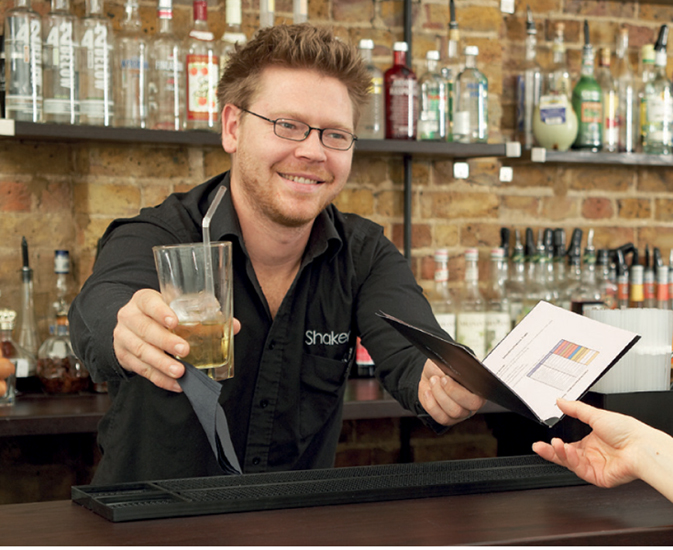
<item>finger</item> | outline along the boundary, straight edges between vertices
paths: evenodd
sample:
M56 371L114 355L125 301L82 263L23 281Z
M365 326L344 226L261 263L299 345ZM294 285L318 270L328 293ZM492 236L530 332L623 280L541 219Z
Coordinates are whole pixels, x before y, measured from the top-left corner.
M5 379L15 372L15 367L13 363L7 359L3 358L0 358L0 379Z
M444 376L439 377L442 391L449 396L451 400L458 404L463 408L473 412L473 413L480 409L485 403L484 399L471 392L459 383L448 376L444 375Z
M554 449L550 444L540 441L533 443L532 448L534 452L544 459L552 462L559 463L555 453Z
M466 419L473 414L471 410L462 406L449 396L443 386L440 378L436 376L432 376L430 380L431 391L434 406L428 412L437 422L444 425L453 424Z
M7 390L7 384L4 380L0 380L0 396L4 396L6 394Z
M117 328L124 328L138 339L164 351L173 354L183 357L189 353L189 345L187 341L172 332L158 320L150 316L144 311L131 305L130 307L125 307L119 310L118 315L118 323ZM176 327L177 325L177 318L173 317Z
M161 294L154 290L150 289L143 289L134 294L133 300L140 311L157 322L169 329L173 329L178 323L178 319L176 314L166 303Z
M241 329L241 324L239 320L235 318L233 318L233 330L235 335L238 334Z

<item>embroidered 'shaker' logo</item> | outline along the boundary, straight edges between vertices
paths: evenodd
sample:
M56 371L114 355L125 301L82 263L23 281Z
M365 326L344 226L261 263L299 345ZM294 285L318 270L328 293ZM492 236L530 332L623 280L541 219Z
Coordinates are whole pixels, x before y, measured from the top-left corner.
M348 332L336 333L332 331L323 333L313 330L307 330L305 334L305 345L334 345L345 344L349 342L350 335L350 331Z

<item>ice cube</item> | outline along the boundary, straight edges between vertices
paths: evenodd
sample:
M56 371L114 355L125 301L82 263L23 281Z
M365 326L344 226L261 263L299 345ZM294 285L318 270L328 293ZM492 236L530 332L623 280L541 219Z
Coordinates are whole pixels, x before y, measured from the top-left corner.
M215 320L222 316L220 303L214 295L203 291L198 293L185 294L173 300L169 305L177 315L180 324L202 321Z

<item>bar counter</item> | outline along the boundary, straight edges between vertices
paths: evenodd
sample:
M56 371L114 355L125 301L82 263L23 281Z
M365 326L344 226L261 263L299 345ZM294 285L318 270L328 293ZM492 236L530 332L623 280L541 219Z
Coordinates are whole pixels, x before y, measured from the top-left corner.
M118 523L112 523L69 501L61 501L0 506L0 521L3 526L2 544L11 545L238 545L268 546L293 545L466 545L470 544L551 545L667 545L673 544L673 504L647 485L639 481L613 489L600 489L590 485L549 489L540 489L444 497L227 514Z

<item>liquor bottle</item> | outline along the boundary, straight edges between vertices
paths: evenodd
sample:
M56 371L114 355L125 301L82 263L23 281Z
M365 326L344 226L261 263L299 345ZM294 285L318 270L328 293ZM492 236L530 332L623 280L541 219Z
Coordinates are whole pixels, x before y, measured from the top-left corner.
M553 231L551 228L545 228L543 234L543 241L545 249L546 260L545 264L547 285L552 294L552 303L556 304L559 294L555 279L555 271L553 262L554 256Z
M565 262L566 250L566 240L565 231L561 228L556 228L553 232L553 255L552 260L554 276L554 284L556 296L556 302L558 305L561 293L561 289L565 287L566 283L566 266Z
M456 89L457 104L454 119L454 141L466 143L487 142L488 136L488 82L485 76L476 68L476 58L479 52L477 46L466 46L465 51L465 67L458 77Z
M448 251L445 249L437 249L434 255L435 264L434 287L429 297L429 302L433 312L441 328L454 338L456 337L456 316L455 305L448 284L449 277L448 262Z
M148 96L149 107L148 120L148 125L150 129L179 130L184 129L185 105L185 76L183 54L181 42L173 33L172 22L173 15L172 0L159 0L158 9L159 30L150 43L149 52L150 66Z
M667 25L662 25L655 46L655 73L653 79L646 84L644 91L644 104L643 114L645 122L643 141L643 149L645 153L654 154L671 154L671 140L673 133L673 86L666 75L667 52L666 54L668 30Z
M39 379L44 390L51 394L72 394L88 389L90 385L90 379L89 374L81 362L74 353L71 345L68 325L59 317L53 334L43 342L38 351L37 370Z
M606 152L617 152L618 148L619 134L619 128L617 122L618 88L616 80L612 75L611 66L611 53L609 48L604 47L599 50L599 67L597 72L596 79L601 88L602 92L603 115L602 122L603 129L602 150Z
M138 10L138 0L126 0L125 7L125 16L121 23L121 29L117 38L118 55L116 56L117 74L115 81L117 88L117 95L115 101L115 120L117 126L147 128L148 102L149 42L142 31L142 24Z
M465 250L465 282L459 303L458 312L456 318L456 340L472 350L475 356L480 360L484 358L486 353L486 320L485 303L478 286L479 279L477 262L478 258L478 251L474 248Z
M637 109L636 102L637 98L635 80L628 57L628 29L622 28L619 32L617 41L616 54L615 76L617 87L617 124L619 129L618 150L622 152L636 152L636 117Z
M521 317L521 313L523 306L523 299L526 292L524 253L524 248L521 241L520 231L516 228L515 233L515 243L511 257L511 265L510 276L505 283L505 289L509 302L511 327L513 328Z
M362 110L356 133L360 139L385 139L384 116L383 72L372 63L372 51L374 47L374 42L370 39L362 39L359 43L359 49L362 59L371 78L371 83L368 93L368 101Z
M275 0L260 0L260 11L259 20L260 28L270 27L274 25L275 19Z
M542 81L542 75L540 67L536 60L537 34L535 23L532 18L530 7L528 7L527 12L525 50L525 60L522 73L517 76L517 137L525 149L530 149L534 146L533 125L534 111L540 100Z
M619 309L627 309L629 306L629 275L623 251L619 248L615 250L616 261L617 307Z
M366 348L362 344L360 337L357 337L356 344L356 372L355 374L357 378L373 378L374 374L375 366L374 362Z
M308 18L308 13L307 15L308 7L308 0L293 0L293 23L298 24L306 22Z
M669 281L668 266L662 265L657 267L656 274L656 303L655 307L659 309L671 309L669 290Z
M219 121L219 115L217 101L217 87L219 80L219 54L212 33L208 30L207 19L207 0L193 0L194 25L188 36L186 62L187 75L186 79L187 127L191 129L215 130Z
M103 14L103 0L85 0L86 14L77 27L77 41L80 47L79 66L79 98L80 108L79 123L88 125L109 126L114 125L114 58L115 40L110 19Z
M642 265L635 264L630 267L629 278L629 308L644 308L644 303L643 274L644 269Z
M29 356L27 352L13 340L12 333L15 327L16 313L14 310L4 309L0 309L0 346L2 350L2 356L10 360L14 367L15 372L6 380L7 389L3 395L0 395L0 405L13 405L16 397L16 376L21 375L25 376L28 370Z
M526 281L526 293L523 300L523 305L519 322L526 315L541 301L552 302L552 294L547 284L547 267L546 269L547 257L543 239L543 234L541 230L538 235L537 245L529 263Z
M427 72L421 76L419 83L420 89L420 110L417 126L418 140L447 141L447 128L448 118L447 114L448 100L448 86L438 69L440 55L438 50L431 50L426 53L427 67Z
M6 59L5 52L4 33L0 38L0 118L5 118L5 104L6 84L5 73Z
M79 120L79 47L75 35L75 28L77 24L77 19L70 11L70 0L51 0L51 10L45 17L43 24L44 41L43 46L43 69L44 121L68 124L77 124Z
M236 44L244 45L247 41L247 37L242 30L242 15L241 0L230 0L226 2L226 23L224 32L220 40L221 45L220 52L220 68L219 75L223 74L229 58L234 51Z
M68 250L55 250L54 259L54 272L56 277L54 297L51 307L50 333L57 334L57 327L62 325L68 326L68 319L67 317L71 302L70 297L72 286L70 279L70 259Z
M573 90L572 99L572 105L578 117L578 134L572 148L579 149L587 149L593 151L599 151L602 146L602 93L601 88L594 76L594 58L593 49L590 42L588 21L584 22L584 44L580 79Z
M570 244L566 253L568 264L568 268L566 273L565 282L559 289L558 305L563 308L569 310L571 309L571 298L575 288L579 285L581 277L581 244L583 233L581 229L575 227L570 240Z
M580 283L573 291L571 297L571 311L580 315L584 315L588 306L604 306L601 296L596 277L596 253L593 244L593 228L588 233L587 244L584 251Z
M5 73L6 77L5 115L9 119L32 122L42 122L43 116L42 38L42 24L40 16L30 8L30 0L15 0L15 7L6 12L4 36L6 61Z
M597 254L596 267L596 274L597 284L600 292L601 300L607 309L615 309L617 306L617 284L610 279L610 251L607 249L599 249Z
M668 278L669 284L669 297L671 301L671 305L670 309L673 309L673 247L669 253L669 266L668 264L669 272Z
M650 253L649 245L646 245L643 269L643 307L648 308L652 308L656 306L655 278L655 274Z
M648 83L650 83L654 77L655 69L655 53L653 44L647 44L641 47L641 60L639 76L637 84L638 102L637 124L638 130L638 150L642 151L645 132L647 125L647 118L645 96L645 89Z
M575 141L578 129L577 116L571 103L572 91L570 77L566 57L566 49L564 39L564 23L555 23L555 36L552 47L553 62L551 70L543 76L542 94L539 104L535 109L533 123L533 131L535 138L539 144L547 149L563 151L567 150Z
M36 375L36 363L38 347L37 325L35 319L33 283L33 271L30 267L27 241L23 236L22 241L22 254L23 266L21 272L22 285L21 298L21 308L16 331L16 341L26 352L26 363L22 365L22 369L16 371L16 389L18 393L39 391L39 382Z
M505 288L505 282L502 276L502 266L505 261L505 256L503 248L495 248L491 250L491 263L489 292L486 304L486 353L488 353L509 333L512 327L511 323L509 302Z
M457 79L463 67L460 61L460 33L456 19L455 6L454 0L450 0L450 21L448 27L448 34L446 47L445 51L446 55L442 62L441 75L447 83L448 91L448 104L447 108L448 120L448 141L453 141L453 125L456 103L456 89Z
M416 122L418 118L417 109L417 101L418 91L417 78L414 72L406 66L408 47L407 42L395 42L393 48L394 52L393 65L384 72L385 108L385 123L386 139L416 140L417 132Z

